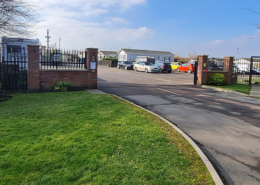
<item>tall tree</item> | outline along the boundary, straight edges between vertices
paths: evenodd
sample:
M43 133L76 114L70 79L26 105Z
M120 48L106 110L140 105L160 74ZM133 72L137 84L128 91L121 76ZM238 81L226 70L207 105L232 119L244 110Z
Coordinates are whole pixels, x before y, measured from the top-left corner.
M39 23L38 17L37 4L33 4L33 3L26 0L0 0L0 36L25 36L29 37L35 34L36 28L37 23Z

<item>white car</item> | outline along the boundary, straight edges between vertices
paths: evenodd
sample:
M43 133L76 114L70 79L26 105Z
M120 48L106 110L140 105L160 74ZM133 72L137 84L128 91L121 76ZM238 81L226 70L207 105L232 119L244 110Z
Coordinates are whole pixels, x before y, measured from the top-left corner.
M190 60L188 63L194 64L198 61L195 60Z
M158 66L154 66L152 63L148 62L139 62L141 63L134 64L134 70L137 71L145 71L146 73L150 72L154 72L159 73L159 69Z

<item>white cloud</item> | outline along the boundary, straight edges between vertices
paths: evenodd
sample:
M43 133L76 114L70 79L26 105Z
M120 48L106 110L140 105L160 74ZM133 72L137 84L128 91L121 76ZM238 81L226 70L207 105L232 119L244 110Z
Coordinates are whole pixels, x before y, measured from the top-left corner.
M124 24L131 24L125 20L126 19L116 17L113 17L110 19L114 22Z
M98 15L109 12L109 7L114 6L118 6L118 8L112 10L118 10L119 12L123 12L127 10L131 7L135 5L143 5L145 4L147 0L72 0L43 0L41 4L46 7L53 9L53 7L61 7L66 9L71 8L75 9L74 12L80 12L87 16L92 15Z
M223 40L216 40L211 43L217 44L220 44Z
M82 22L78 20L65 17L59 17L47 16L46 21L41 23L42 27L47 25L46 29L42 29L40 30L38 35L43 45L46 45L45 40L46 31L47 27L49 30L50 28L51 42L52 43L58 42L58 38L61 37L62 39L61 44L61 48L83 49L87 47L91 47L104 48L109 47L112 45L120 47L126 43L137 41L150 38L156 33L154 31L145 27L135 28L118 28L120 29L110 28L112 29L102 27L99 23L89 22Z
M113 45L119 48L125 45L153 37L155 33L154 31L144 26L136 28L125 28L126 25L131 25L128 21L120 17L99 17L92 22L90 21L89 16L95 16L106 13L112 10L111 6L118 6L121 11L125 11L132 6L137 5L145 4L147 0L72 0L43 0L43 3L47 4L48 7L44 10L43 22L40 23L41 30L39 31L38 36L42 43L42 45L46 45L45 38L47 29L50 29L51 43L59 42L59 37L61 37L61 48L83 49L87 47L107 48ZM104 28L104 22L106 25Z
M105 24L109 26L120 25L121 24L125 25L129 25L130 23L126 20L122 18L117 17L113 17L109 19L110 20L105 21Z

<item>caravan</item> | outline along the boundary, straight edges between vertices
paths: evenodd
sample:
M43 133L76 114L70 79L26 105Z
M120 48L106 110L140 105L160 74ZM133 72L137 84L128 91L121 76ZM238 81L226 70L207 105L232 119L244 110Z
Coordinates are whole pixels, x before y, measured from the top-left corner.
M41 43L39 39L31 39L19 38L7 37L5 36L1 38L1 39L0 58L1 62L10 61L15 61L20 62L18 61L23 61L27 60L27 45L33 44L40 45L41 45Z

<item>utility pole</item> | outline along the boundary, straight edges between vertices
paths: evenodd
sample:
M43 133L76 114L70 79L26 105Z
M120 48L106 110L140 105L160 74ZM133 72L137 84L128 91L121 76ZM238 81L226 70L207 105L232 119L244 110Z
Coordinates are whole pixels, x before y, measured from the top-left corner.
M60 49L60 41L62 40L59 36L59 51Z
M239 48L237 48L238 50L238 59L239 57Z
M50 43L49 38L51 38L49 35L49 31L51 31L47 29L47 36L45 36L47 39L46 43L47 41L47 49L49 49L49 41Z

